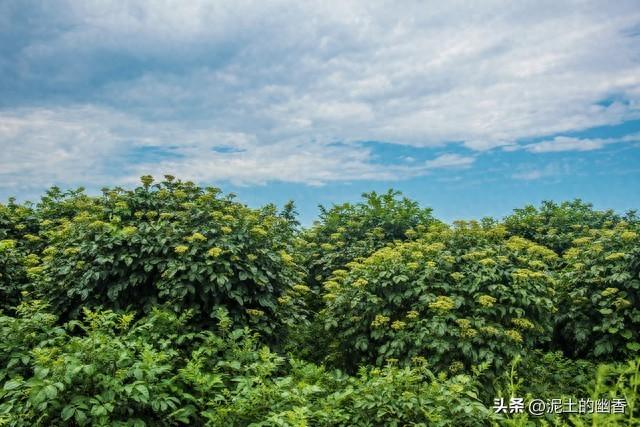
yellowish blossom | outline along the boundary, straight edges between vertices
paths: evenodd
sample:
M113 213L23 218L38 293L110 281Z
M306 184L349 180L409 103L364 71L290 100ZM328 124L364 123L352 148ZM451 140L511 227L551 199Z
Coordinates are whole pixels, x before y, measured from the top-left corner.
M446 312L451 310L455 307L455 303L453 299L447 296L438 296L435 301L428 304L429 308L438 311Z
M174 250L177 254L183 254L189 250L189 247L184 245L179 245L175 247Z

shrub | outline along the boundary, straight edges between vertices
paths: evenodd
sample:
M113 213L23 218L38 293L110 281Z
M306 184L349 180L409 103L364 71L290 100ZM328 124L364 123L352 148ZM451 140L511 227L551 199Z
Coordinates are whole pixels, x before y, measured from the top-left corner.
M78 202L74 217L68 220L64 214L68 209L48 209L57 218L45 220L41 234L51 243L44 249L41 263L32 268L35 291L66 319L78 316L81 308L140 309L148 311L157 304L167 304L178 312L194 309L197 320L208 322L218 307L227 307L234 321L251 325L271 337L281 322L277 314L278 299L301 280L300 269L294 264L290 254L294 226L289 218L278 214L273 206L253 210L232 200L232 196L221 197L219 189L210 187L202 188L188 182L174 181L172 177L156 185L151 185L152 177L143 177L144 185L133 190L105 189L102 197L88 198L81 193L65 199L66 206Z
M435 227L416 241L397 244L381 249L363 261L350 264L348 271L337 271L324 285L327 306L321 313L321 319L332 342L333 357L340 365L352 368L361 363L386 364L390 359L406 363L417 357L425 357L431 366L456 372L478 366L491 364L498 370L515 355L548 340L552 326L551 315L556 309L554 303L554 282L550 272L557 259L555 252L519 237L504 238L505 230L500 227L483 227L475 223L458 223L454 229Z
M420 207L417 202L401 196L400 192L390 190L382 195L375 192L362 194L363 201L356 204L347 203L333 206L330 210L321 206L319 220L307 231L302 234L301 246L304 262L309 271L308 283L315 289L321 285L335 270L343 268L347 263L357 258L368 256L376 250L395 240L405 240L416 234L416 229L421 229L437 221L431 216L432 209Z
M590 229L610 228L622 219L611 210L599 211L593 209L593 205L584 202L579 199L558 204L551 201L543 201L539 208L529 204L523 208L515 209L513 214L505 218L504 224L511 235L520 236L552 249L557 253L561 254L572 245L574 239L588 235Z
M559 314L558 323L560 343L566 352L576 356L606 359L631 357L640 353L640 230L623 222L610 230L591 230L589 236L575 239L572 247L565 252L564 257L566 265L562 272L562 304L565 309Z
M56 425L208 425L213 426L276 425L361 426L421 423L437 426L484 425L492 416L477 397L477 383L469 376L435 376L423 366L401 368L390 366L380 369L362 369L356 378L303 362L287 361L258 342L258 337L247 329L232 329L231 321L223 309L217 311L220 333L189 331L187 316L178 317L170 312L156 310L136 322L132 314L118 314L111 311L93 312L85 310L82 321L70 321L62 327L54 327L55 316L48 314L41 302L22 303L16 317L0 316L0 342L7 344L0 348L0 361L18 360L21 368L6 370L0 380L0 424L13 426Z
M38 259L38 254L42 244L38 236L38 222L32 207L27 204L21 205L12 200L6 205L0 204L0 310L8 310L12 307L17 305L20 299L20 293L25 290L28 280L27 271Z

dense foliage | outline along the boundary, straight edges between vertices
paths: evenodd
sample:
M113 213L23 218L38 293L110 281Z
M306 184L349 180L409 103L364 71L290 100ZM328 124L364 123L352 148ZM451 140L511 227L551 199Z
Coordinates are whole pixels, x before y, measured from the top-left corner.
M436 221L432 215L432 209L422 208L416 202L404 197L398 192L390 190L382 195L375 192L363 194L363 201L355 204L349 203L334 206L329 209L321 206L319 220L307 231L302 236L301 253L308 270L309 282L313 288L319 286L336 270L342 268L352 260L369 255L386 244L395 240L404 240L416 233L416 229L423 229Z
M364 362L381 365L390 359L408 362L418 357L424 357L430 365L455 372L487 364L499 369L524 349L530 349L548 340L553 326L551 320L556 309L554 304L555 282L549 274L558 258L553 251L519 237L505 238L505 229L500 226L482 226L476 223L459 223L452 229L446 226L434 227L414 241L388 246L359 263L351 263L348 270L336 270L333 279L324 283L327 305L321 314L328 333L332 338L336 358L343 359L346 366L357 366Z
M33 276L34 292L53 306L63 318L77 317L81 308L141 309L147 312L159 304L166 304L178 312L189 310L196 311L196 318L207 321L218 307L225 307L236 321L253 326L259 331L273 335L281 321L278 311L278 299L288 293L303 278L290 253L293 233L292 225L287 217L278 214L272 205L256 211L233 201L231 197L221 197L217 188L200 188L190 183L176 182L171 178L152 186L150 177L143 177L144 185L134 190L104 189L102 197L88 199L74 194L64 202L76 206L72 216L45 217L40 224L40 235L49 242L40 259L36 253L31 255L28 272Z
M105 188L98 196L52 188L36 203L0 203L0 426L158 426L186 425L219 426L440 426L532 425L640 426L640 225L634 212L599 211L581 201L526 206L501 221L489 218L447 225L434 218L430 210L396 192L363 194L363 201L322 208L319 219L307 230L298 225L293 204L249 208L214 187L203 187L168 176L157 184L147 175L137 189ZM494 398L554 399L627 399L626 411L618 414L495 414Z
M562 272L563 289L561 305L567 308L558 318L558 322L564 342L564 350L576 356L615 358L631 356L638 353L640 349L640 234L622 221L613 229L591 230L588 236L575 239L572 247L565 252L564 257L566 265Z

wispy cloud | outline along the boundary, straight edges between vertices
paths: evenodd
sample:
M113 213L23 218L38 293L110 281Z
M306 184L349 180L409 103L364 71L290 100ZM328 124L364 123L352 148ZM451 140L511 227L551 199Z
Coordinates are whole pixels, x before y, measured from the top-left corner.
M602 148L606 145L618 141L613 139L586 139L559 136L551 140L544 141L537 143L529 144L524 147L527 151L534 153L556 152L569 151L587 151L596 150Z
M435 158L435 159L426 161L425 164L428 169L447 168L454 168L467 167L474 163L475 158L470 156L463 156L456 154L444 154Z
M565 163L551 163L541 167L536 167L526 166L517 172L511 175L512 178L519 180L532 181L540 179L570 174L571 168L569 164Z
M552 139L525 145L518 147L533 153L561 152L572 151L589 151L601 149L607 145L623 142L634 142L640 140L640 134L632 134L619 138L581 138L558 136Z

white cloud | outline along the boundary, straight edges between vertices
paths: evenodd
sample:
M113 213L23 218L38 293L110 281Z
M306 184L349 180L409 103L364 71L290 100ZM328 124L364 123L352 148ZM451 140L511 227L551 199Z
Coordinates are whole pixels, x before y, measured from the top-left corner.
M443 168L468 167L475 161L474 157L465 156L461 156L456 154L444 154L439 156L432 160L426 161L425 163L428 169Z
M567 163L551 163L541 167L526 167L517 172L512 174L512 178L520 180L530 181L562 175L567 175L571 173L571 166Z
M573 151L589 151L601 149L607 145L622 142L632 142L640 140L640 134L631 134L620 138L579 138L562 136L558 136L552 139L530 144L523 145L518 147L530 152L535 153L560 152Z
M360 145L334 144L318 141L312 144L305 141L286 140L266 144L260 143L251 135L219 131L211 128L195 129L168 122L145 122L111 110L85 107L54 110L41 109L20 111L12 114L0 114L0 139L3 143L3 149L0 153L0 180L18 189L30 189L45 185L71 185L79 181L85 184L119 184L137 182L139 175L150 173L160 176L168 173L187 179L199 180L228 181L241 185L260 184L275 180L316 185L338 180L394 180L424 174L425 167L375 163L370 150ZM164 154L158 159L150 159L144 156L145 150Z
M537 153L571 151L587 151L596 150L602 148L609 143L615 142L615 140L607 139L587 139L559 136L551 140L544 141L537 143L525 145L525 149L530 152Z
M433 2L410 1L399 7L369 1L237 2L131 0L92 2L68 1L57 7L43 5L31 13L45 33L27 30L19 15L30 14L19 0L5 3L2 38L18 36L23 38L0 64L2 87L17 88L13 97L3 97L0 113L0 162L4 187L44 184L55 181L86 182L88 176L132 176L145 169L170 169L195 179L223 179L241 183L260 183L277 180L317 184L334 180L401 179L438 167L469 166L475 158L447 154L414 168L375 161L373 154L356 142L374 140L421 147L442 147L455 142L477 151L514 146L519 140L578 131L640 118L640 46L637 29L640 22L640 9L635 1L515 2L489 1L472 7L465 1ZM598 149L608 140L558 137L524 147L532 152ZM175 146L177 156L140 163L126 157L132 146ZM245 151L232 153L215 153L210 146L223 143Z

